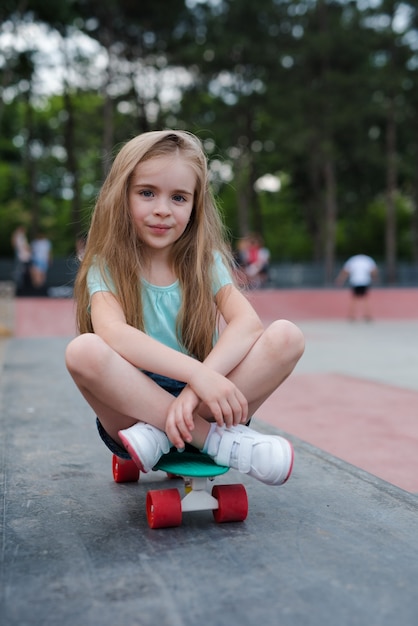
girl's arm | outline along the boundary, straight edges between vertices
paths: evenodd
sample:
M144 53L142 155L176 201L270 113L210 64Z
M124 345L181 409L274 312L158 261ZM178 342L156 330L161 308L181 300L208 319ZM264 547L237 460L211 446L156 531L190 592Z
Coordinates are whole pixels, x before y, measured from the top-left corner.
M198 381L205 392L212 387L209 372L221 374L225 383L233 384L226 377L245 357L264 330L260 319L246 298L233 285L227 285L220 290L216 297L216 304L225 321L226 325L213 349L205 360L206 371L198 374ZM214 418L219 425L224 424L229 427L234 424L245 423L248 418L248 404L242 393L233 385L235 396L239 401L240 405L233 410L233 399L229 404L224 402L221 395L219 405L222 409L215 413L212 405L206 402L203 392L197 389L194 376L189 384L173 402L168 413L166 425L166 431L169 437L177 447L181 447L181 441L190 442L192 438L191 434L194 428L193 414L196 409L201 410L200 400L205 405L204 413Z
M161 343L139 330L127 324L122 308L113 294L109 292L104 291L94 293L91 300L91 315L94 332L98 335L114 350L133 365L139 368L153 372L188 383L195 368L202 364L187 355L170 348Z
M137 367L190 383L195 378L199 375L199 366L205 366L225 376L241 362L263 331L263 327L258 316L246 298L233 285L227 285L220 290L216 296L216 304L226 323L214 348L202 364L190 357L166 346L142 332L128 325L121 307L114 295L109 292L96 292L91 298L91 316L95 333L102 337L112 348L127 360Z
M231 361L227 363L220 357L213 358L210 364L203 363L178 351L170 348L127 324L124 314L116 298L109 292L97 292L91 298L91 313L94 330L109 346L134 366L182 381L188 384L193 391L192 398L185 398L185 405L175 412L181 417L171 417L174 425L169 435L174 446L182 447L182 441L191 441L191 430L193 430L193 412L199 402L203 402L210 413L218 423L238 423L246 420L248 409L246 399L237 387L225 377L224 373L230 366ZM177 421L181 422L180 429L176 425ZM219 363L215 369L215 361Z
M205 365L226 376L242 361L264 331L262 323L257 313L244 295L234 285L228 285L220 289L215 298L217 307L226 324L220 335L218 340L211 352L205 360Z

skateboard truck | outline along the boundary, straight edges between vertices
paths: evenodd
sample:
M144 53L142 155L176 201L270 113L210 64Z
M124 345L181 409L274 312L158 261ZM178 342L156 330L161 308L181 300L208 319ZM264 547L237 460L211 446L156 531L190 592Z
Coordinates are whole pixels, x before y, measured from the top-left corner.
M212 480L214 479L198 477L192 478L184 477L185 485L185 490L186 494L182 499L182 512L187 512L207 510L213 510L218 508L218 502L207 490L207 486L208 480Z

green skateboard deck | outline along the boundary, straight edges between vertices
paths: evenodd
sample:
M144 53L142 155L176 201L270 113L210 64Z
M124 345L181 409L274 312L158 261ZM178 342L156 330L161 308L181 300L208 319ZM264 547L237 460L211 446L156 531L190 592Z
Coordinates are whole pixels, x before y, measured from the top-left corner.
M162 456L154 468L155 469L161 470L173 475L189 477L212 477L224 474L230 469L227 467L218 465L207 455L203 453L185 452L181 452L173 451Z

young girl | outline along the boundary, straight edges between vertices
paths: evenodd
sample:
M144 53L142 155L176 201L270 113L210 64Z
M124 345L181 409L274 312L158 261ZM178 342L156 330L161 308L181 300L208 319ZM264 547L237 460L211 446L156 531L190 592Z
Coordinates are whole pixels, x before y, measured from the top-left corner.
M279 485L286 481L292 471L293 451L291 444L281 437L261 434L245 425L256 410L293 370L304 349L304 341L300 330L288 321L276 321L264 330L258 315L233 283L229 248L225 241L222 225L208 185L207 162L199 140L189 133L169 130L145 133L129 141L118 154L97 200L82 264L76 281L77 317L80 335L67 346L66 364L77 386L96 414L99 433L108 448L122 459L132 458L143 472L148 472L171 447L182 450L187 443L207 453L219 464L237 469L269 484Z

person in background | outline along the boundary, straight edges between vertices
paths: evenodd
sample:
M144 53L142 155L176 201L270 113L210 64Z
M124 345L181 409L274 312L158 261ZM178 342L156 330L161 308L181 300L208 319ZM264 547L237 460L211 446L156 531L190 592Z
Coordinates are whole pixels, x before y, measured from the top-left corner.
M237 241L233 255L234 261L234 276L236 281L239 286L246 287L248 282L248 280L245 269L248 263L247 257L248 245L249 247L248 237L242 237Z
M244 270L248 279L248 286L251 288L260 288L265 284L268 278L268 272L270 260L270 252L264 245L262 237L258 234L252 234L247 237L246 260Z
M32 259L30 268L32 284L35 289L40 289L44 287L46 283L47 273L52 257L52 247L51 243L43 233L39 232L31 243Z
M349 258L344 264L342 269L336 279L336 284L342 286L348 280L351 290L351 297L349 303L348 316L350 320L355 320L361 308L365 321L371 321L372 317L370 302L370 289L372 282L376 280L378 276L378 268L374 259L367 255L363 254L358 254Z
M11 242L15 253L16 265L14 272L14 280L17 290L29 286L30 282L31 249L27 239L26 230L25 226L20 225L14 230L11 237Z

